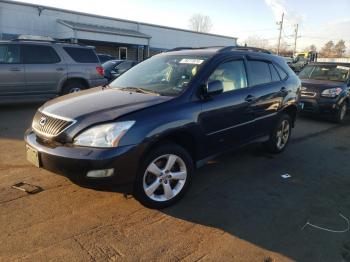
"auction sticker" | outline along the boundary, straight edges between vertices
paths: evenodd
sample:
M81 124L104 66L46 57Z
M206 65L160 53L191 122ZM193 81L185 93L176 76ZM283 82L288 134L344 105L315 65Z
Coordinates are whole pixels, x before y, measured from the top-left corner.
M185 64L193 64L198 65L202 64L204 60L200 59L183 59L178 63Z

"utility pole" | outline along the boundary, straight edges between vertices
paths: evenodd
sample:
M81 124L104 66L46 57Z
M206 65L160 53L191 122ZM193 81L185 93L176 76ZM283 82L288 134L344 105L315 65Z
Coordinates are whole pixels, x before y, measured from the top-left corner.
M293 53L293 57L295 57L297 44L298 34L298 24L296 24L295 27L295 35L294 46Z
M280 49L281 39L283 27L284 17L284 11L282 14L282 18L280 22L277 22L277 25L281 26L279 28L279 33L278 44L277 51L277 55L279 55Z

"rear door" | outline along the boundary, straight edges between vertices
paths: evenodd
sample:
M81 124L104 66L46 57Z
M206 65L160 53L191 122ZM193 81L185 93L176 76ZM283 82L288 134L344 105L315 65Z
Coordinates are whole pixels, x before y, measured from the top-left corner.
M0 94L3 95L19 94L25 92L25 84L24 67L21 61L20 46L19 44L0 44Z
M37 44L23 44L22 48L23 54L23 60L25 68L25 77L26 81L27 91L32 94L37 93L57 93L57 88L60 81L66 77L67 72L65 63L61 59L53 47L49 45Z
M223 93L210 97L202 102L202 111L199 118L200 125L207 138L206 145L210 154L214 154L222 151L242 144L248 140L251 134L250 130L253 118L249 110L249 102L246 100L250 93L247 82L245 63L243 58L238 58L220 63L209 76L207 82L218 80L222 82L224 87Z
M249 76L249 82L251 89L252 101L250 105L250 110L254 117L254 132L253 136L257 137L269 133L276 119L278 110L280 107L283 100L283 96L287 92L274 65L270 61L264 60L251 59L248 60Z

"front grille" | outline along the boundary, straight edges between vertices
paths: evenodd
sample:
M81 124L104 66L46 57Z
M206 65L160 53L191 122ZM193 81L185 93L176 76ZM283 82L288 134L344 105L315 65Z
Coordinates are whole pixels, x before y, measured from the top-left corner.
M302 91L301 94L302 97L316 97L316 93L314 92Z
M39 111L35 114L32 124L32 129L33 127L34 131L46 137L53 137L58 135L75 122L72 120L66 120L56 117L50 116Z

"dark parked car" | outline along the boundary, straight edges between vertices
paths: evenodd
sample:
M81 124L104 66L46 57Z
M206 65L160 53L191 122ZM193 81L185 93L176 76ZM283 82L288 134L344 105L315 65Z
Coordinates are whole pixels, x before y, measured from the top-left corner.
M106 62L111 60L115 60L117 58L115 57L107 54L103 54L99 53L97 55L101 64L105 63Z
M299 75L302 82L302 89L300 103L300 109L302 113L311 113L334 117L332 118L339 123L343 122L346 115L350 100L349 96L350 78L350 63L311 63L302 70Z
M108 61L103 64L102 65L104 69L105 73L105 77L110 81L115 79L137 64L138 63L137 61L125 60L110 60L112 61Z
M267 149L274 153L281 153L287 146L296 117L298 99L301 86L300 80L281 57L265 53L259 49L231 47L217 48L218 47L172 51L157 55L137 65L115 80L109 86L96 88L69 95L47 102L37 112L32 123L32 128L28 129L25 135L28 160L37 166L84 181L96 179L132 184L134 196L144 205L154 208L161 208L171 205L182 197L189 186L196 167L203 165L207 160L227 151L255 141L264 142Z
M47 100L56 96L102 85L108 82L104 77L103 69L93 48L91 47L67 43L62 43L46 40L48 41L25 40L21 39L12 41L0 41L0 102L12 103L27 100Z

